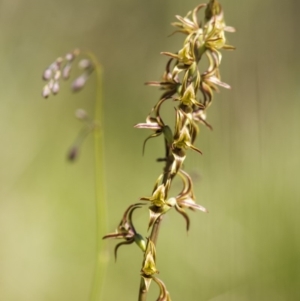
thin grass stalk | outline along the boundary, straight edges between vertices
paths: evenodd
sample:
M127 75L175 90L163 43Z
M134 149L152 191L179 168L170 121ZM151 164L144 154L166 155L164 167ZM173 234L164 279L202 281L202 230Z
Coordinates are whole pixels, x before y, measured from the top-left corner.
M87 54L93 63L96 73L96 99L94 109L94 118L97 127L94 131L94 145L95 167L95 196L96 218L96 265L95 267L93 281L90 294L90 301L96 301L101 300L102 297L108 260L107 247L107 243L102 240L103 233L107 232L107 210L105 186L104 166L105 162L104 157L104 141L103 120L103 116L102 109L103 111L102 88L102 68L97 59L93 54L88 52Z

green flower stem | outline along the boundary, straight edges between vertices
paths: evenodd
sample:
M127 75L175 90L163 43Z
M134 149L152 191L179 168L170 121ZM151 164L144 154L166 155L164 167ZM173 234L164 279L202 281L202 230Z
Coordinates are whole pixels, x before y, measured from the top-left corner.
M169 155L170 153L170 148L167 143L166 141L167 157L167 159L166 164L164 168L164 173L163 184L166 185L168 180L171 179L172 181L171 174L171 167L173 163L174 159L174 157ZM164 215L161 215L155 222L152 227L151 234L149 238L153 243L156 249L157 241L158 237L161 223L163 219ZM147 297L147 289L143 278L142 277L140 283L138 301L146 301Z
M97 83L96 99L94 113L94 118L96 123L96 127L94 131L94 144L95 166L95 188L96 196L95 194L96 206L96 262L92 287L90 294L90 301L100 301L103 290L107 264L108 260L107 251L107 242L102 240L103 233L107 233L107 210L105 190L104 163L104 140L102 124L103 124L102 119L102 69L96 57L92 53L88 52L85 54L87 54L93 63L96 73Z

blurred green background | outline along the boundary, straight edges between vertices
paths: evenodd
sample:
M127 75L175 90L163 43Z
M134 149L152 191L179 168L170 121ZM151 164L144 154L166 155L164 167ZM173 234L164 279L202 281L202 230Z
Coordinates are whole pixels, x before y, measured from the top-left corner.
M0 301L55 301L59 300L88 301L95 261L95 221L93 140L90 136L82 148L78 162L74 165L66 161L66 152L82 126L73 115L76 108L84 108L92 115L95 92L95 77L91 78L83 92L72 95L66 82L58 96L45 100L41 98L42 72L56 58L77 47L94 51L104 68L104 93L105 169L108 203L108 231L114 231L125 208L140 197L149 195L162 166L153 161L164 152L160 138L149 141L144 158L141 153L143 140L149 133L145 130L135 130L132 125L144 121L147 114L160 95L157 89L144 86L144 81L160 79L166 60L159 52L164 51L176 51L182 44L183 36L177 35L167 38L173 30L170 25L176 14L183 15L199 3L198 1L156 0L149 1L137 0L94 1L62 0L0 0L0 213ZM173 300L230 301L300 301L300 183L299 179L300 161L299 152L300 109L298 16L300 9L300 1L290 0L242 1L222 0L227 24L236 27L237 33L227 35L229 42L237 47L237 51L224 53L221 69L222 79L233 87L231 91L223 90L217 95L208 115L208 120L214 127L213 133L203 127L197 145L203 152L203 157L190 151L185 166L194 178L197 201L209 210L209 214L190 212L192 223L190 232L186 236L184 219L173 211L165 218L159 239L157 264L161 278L167 286ZM102 300L136 300L142 259L141 251L133 245L120 249L117 264L110 258ZM146 235L147 210L134 212L139 231ZM157 292L154 284L150 300L155 300ZM113 253L114 241L109 241L109 249Z

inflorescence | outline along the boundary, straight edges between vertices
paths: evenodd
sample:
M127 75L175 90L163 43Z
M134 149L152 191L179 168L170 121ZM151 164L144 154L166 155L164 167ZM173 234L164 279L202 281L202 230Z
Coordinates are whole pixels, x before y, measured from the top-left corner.
M82 72L71 84L71 90L74 92L78 92L85 86L87 81L95 69L94 62L88 58L79 58L86 53L76 49L68 53L63 57L59 57L45 69L42 79L47 82L44 86L42 92L42 96L47 99L51 94L55 95L59 93L61 82L63 80L67 80L70 78L72 69L74 69L74 65ZM80 146L88 135L96 129L98 125L96 121L89 117L86 111L82 109L77 109L74 116L83 123L83 126L69 150L67 156L70 161L74 161L78 157Z
M193 188L192 180L188 173L183 170L183 164L188 149L202 153L194 144L199 133L199 123L211 129L211 125L206 120L206 113L213 100L213 93L218 90L218 86L229 89L229 85L221 81L219 68L222 57L220 50L225 49L231 50L235 47L226 44L225 32L234 32L234 28L226 26L221 6L216 0L212 0L207 4L200 4L184 17L176 16L177 21L171 24L176 27L175 33L179 32L186 35L182 48L177 53L161 52L169 58L161 81L151 81L146 84L163 89L163 94L146 118L146 122L137 124L135 128L149 129L154 132L144 141L143 152L148 139L163 135L165 146L165 157L157 160L166 162L163 173L157 178L151 196L141 197L139 201L146 201L146 203L137 203L130 206L125 212L116 232L107 235L102 238L121 238L123 241L115 246L115 257L119 246L126 244L136 243L145 254L141 271L142 282L138 300L146 300L141 296L147 293L152 280L159 285L160 294L157 300L162 301L172 300L163 282L154 275L158 272L156 266L156 241L159 225L164 215L173 208L184 217L186 224L186 229L189 230L190 222L186 209L208 212L204 207L196 203ZM152 231L149 237L145 238L137 232L133 225L132 212L150 202L149 210L150 214L148 229ZM164 122L160 112L161 106L169 99L179 103L175 109L175 123L174 130ZM179 176L183 184L182 190L175 196L169 196L170 187L175 176ZM199 63L205 56L208 62L208 68L204 71L199 71ZM199 11L205 8L204 21L199 21L197 16Z

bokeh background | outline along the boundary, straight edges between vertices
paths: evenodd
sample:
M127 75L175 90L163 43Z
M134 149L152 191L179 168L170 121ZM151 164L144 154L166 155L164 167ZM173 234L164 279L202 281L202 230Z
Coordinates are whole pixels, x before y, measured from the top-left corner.
M135 130L132 125L143 121L160 94L157 89L143 86L145 81L159 79L167 59L160 55L160 51L176 51L181 45L184 36L167 37L173 30L170 25L176 14L185 15L199 1L155 0L100 0L96 1L62 0L0 0L0 280L0 301L88 301L95 261L96 235L93 140L90 136L81 148L80 157L76 165L66 161L66 153L81 127L81 123L73 117L76 108L83 108L92 115L95 96L95 77L91 78L83 92L71 95L68 82L63 86L59 95L45 100L41 98L42 72L52 61L76 47L93 51L104 67L104 91L105 169L108 211L107 230L113 231L126 207L140 197L149 195L162 166L154 160L164 152L161 138L149 140L144 158L141 153L143 139L150 133L145 130ZM209 210L209 214L191 212L191 231L186 235L184 219L173 211L164 220L158 244L158 269L171 294L172 300L233 301L300 301L300 183L299 178L300 152L299 23L300 2L295 0L238 1L222 0L227 23L237 28L236 34L228 34L229 42L237 47L237 51L224 53L221 69L223 80L232 86L232 91L223 90L217 95L207 118L214 128L212 132L203 127L197 145L204 155L189 152L185 167L193 175L197 201ZM139 249L132 245L120 249L117 264L111 255L101 300L137 300L142 255ZM134 212L139 231L146 235L147 210ZM150 300L155 300L157 291L154 285ZM172 116L173 110L171 105L164 112ZM107 245L113 253L114 240Z

